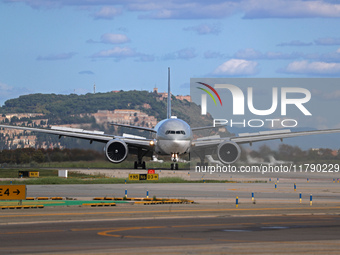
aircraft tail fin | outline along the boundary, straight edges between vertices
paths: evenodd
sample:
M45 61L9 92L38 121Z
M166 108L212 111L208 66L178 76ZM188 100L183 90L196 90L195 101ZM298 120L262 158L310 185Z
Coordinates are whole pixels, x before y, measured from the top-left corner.
M170 84L170 66L168 69L168 92L167 107L167 119L170 119L171 117L171 99Z

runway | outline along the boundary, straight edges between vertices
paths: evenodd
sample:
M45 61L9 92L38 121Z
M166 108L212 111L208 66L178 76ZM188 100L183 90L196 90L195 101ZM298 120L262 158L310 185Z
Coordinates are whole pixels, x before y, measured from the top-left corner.
M147 183L137 184L99 184L77 185L27 185L27 196L35 197L44 196L49 197L56 196L67 197L79 200L90 199L94 197L123 197L126 189L129 197L145 197L148 189L150 197L165 198L184 198L194 200L195 204L146 205L127 203L113 207L99 208L73 206L69 207L47 206L43 209L17 210L0 210L0 254L147 254L298 254L302 253L325 254L338 254L340 247L340 184L326 176L322 178L306 179L284 178L276 179L271 182L251 183L180 183L158 184ZM310 207L309 195L313 193L313 203ZM235 201L236 195L239 199L239 205L236 209ZM252 201L251 193L255 193L255 202ZM302 198L301 204L298 197L301 192ZM278 189L273 188L276 180Z
M27 196L32 197L46 196L51 197L55 196L76 198L81 199L97 197L123 197L126 189L128 197L145 197L148 190L150 197L156 196L158 198L181 198L193 200L200 203L234 203L237 196L239 199L240 203L252 203L251 197L253 192L257 203L294 203L299 202L299 195L301 192L302 198L302 202L309 204L310 194L313 194L313 203L339 202L340 190L340 183L332 183L332 178L325 181L319 181L313 180L308 183L304 180L286 179L280 179L275 190L275 181L264 183L181 183L158 184L154 183L134 184L103 184L81 185L33 185L27 186ZM296 192L294 189L294 183L296 183Z
M172 170L164 169L155 169L155 173L159 175L160 178L169 177L178 177L187 180L200 180L204 179L221 180L234 180L239 181L250 180L269 181L270 178L274 181L278 178L283 179L287 179L306 180L307 178L310 180L324 180L331 179L329 180L340 178L340 172L334 169L332 170L328 169L330 172L324 172L308 170L300 171L299 170L299 166L305 166L302 164L293 165L298 168L296 171L292 170L289 172L241 172L238 167L236 172L215 172L203 171L199 171L186 169L181 169L176 171ZM138 169L70 169L68 170L71 171L87 174L100 175L108 177L121 178L128 178L129 174L142 173L146 173L146 170ZM321 165L312 165L316 167Z
M135 254L181 254L185 253L192 254L201 254L205 253L214 254L285 254L290 253L337 254L340 247L340 215L312 215L250 216L233 216L225 217L221 216L205 217L166 217L159 219L150 217L138 220L134 219L99 219L102 213L98 213L97 219L87 220L82 220L84 215L77 219L69 219L66 214L66 221L56 221L40 222L38 217L34 223L28 219L26 223L6 224L1 224L1 230L0 237L1 241L0 254L35 254L39 253L68 254L103 254L112 253ZM197 211L195 215L200 215ZM25 217L24 213L21 217Z

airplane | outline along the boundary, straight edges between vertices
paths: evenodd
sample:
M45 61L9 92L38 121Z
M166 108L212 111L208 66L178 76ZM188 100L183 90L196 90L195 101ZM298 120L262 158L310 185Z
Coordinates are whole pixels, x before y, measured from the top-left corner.
M136 126L114 123L109 123L112 125L147 131L153 133L153 139L147 139L143 137L128 135L118 136L112 135L99 131L89 131L81 129L77 129L61 127L41 128L37 128L7 125L0 125L0 128L4 128L24 130L44 133L56 135L60 138L64 136L88 140L91 144L94 141L105 144L105 154L108 160L113 163L120 163L124 161L129 153L137 155L137 159L134 163L134 169L140 167L146 170L146 165L142 158L146 156L152 157L154 154L171 156L171 169L178 170L178 163L180 155L195 153L200 159L199 165L204 166L205 156L217 152L218 159L224 164L231 164L237 161L240 157L241 152L240 145L254 142L278 139L282 140L286 138L309 135L339 133L340 129L334 129L310 131L291 132L290 130L281 130L265 131L254 133L239 134L238 136L226 137L209 137L194 139L193 132L206 129L218 128L222 126L192 127L186 122L171 115L170 71L168 67L168 82L167 119L162 120L153 128Z

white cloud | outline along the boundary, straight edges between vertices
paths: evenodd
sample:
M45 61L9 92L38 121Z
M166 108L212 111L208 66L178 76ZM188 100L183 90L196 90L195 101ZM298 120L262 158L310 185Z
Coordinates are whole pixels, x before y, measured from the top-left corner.
M311 62L304 60L302 61L295 61L289 64L288 65L284 70L284 72L288 73L301 74L324 75L331 75L340 74L340 63L315 62Z
M340 38L337 38L328 37L324 38L320 38L315 40L315 43L318 45L340 45Z
M19 2L25 3L33 8L59 8L62 6L76 6L80 7L97 6L102 8L93 15L98 19L112 19L124 10L133 11L139 11L141 18L160 19L218 19L239 13L244 13L244 18L254 19L269 18L316 18L320 17L327 18L336 18L340 17L340 5L337 1L317 0L245 0L239 1L231 0L219 1L185 0L181 1L173 0L164 1L154 0L128 0L122 1L102 0L98 1L90 0L5 0L10 3Z
M245 18L251 18L249 19L260 18L309 18L324 17L331 18L340 17L340 4L330 3L326 1L315 1L311 0L307 1L301 0L249 0L244 2L242 7L245 12Z
M83 74L88 75L92 75L95 73L89 70L83 70L85 71L81 71L77 74L85 75Z
M319 54L310 55L312 56L306 55L306 58L310 57L310 59L315 59L320 61L329 62L340 62L340 53L339 49L333 52L326 53L318 55Z
M126 35L122 34L120 34L106 33L102 35L100 41L96 41L91 39L87 40L88 43L97 43L114 44L121 44L129 42L130 40Z
M243 49L236 52L233 56L233 58L239 59L256 60L260 60L258 59L265 60L296 59L300 59L302 58L306 60L312 60L322 62L340 62L340 48L335 51L330 52L321 54L319 53L310 53L294 52L290 53L276 52L267 51L269 52L263 52L256 50L252 48L246 48L248 49Z
M136 51L128 47L115 47L113 48L108 50L104 50L97 53L92 56L94 58L115 58L119 59L131 57L135 57L139 55Z
M122 9L121 8L117 8L112 6L105 6L101 8L100 11L96 12L93 16L96 18L94 19L112 19L117 16L121 14L122 13Z
M118 61L121 60L128 58L131 58L138 62L151 62L155 60L154 56L152 55L142 53L138 52L133 49L129 47L115 47L113 48L108 50L104 50L94 54L91 56L93 59L104 58L112 58Z
M188 60L196 57L195 49L193 48L185 48L178 51L171 53L168 54L163 57L163 60L170 60L177 59Z
M227 17L235 13L239 10L240 3L233 1L235 0L223 1L212 1L190 0L178 1L174 0L166 1L159 1L153 0L155 4L151 4L150 1L141 2L138 4L130 4L129 6L130 10L139 11L143 11L147 13L140 15L140 18L157 19L217 19Z
M122 34L116 34L106 33L101 36L101 41L102 43L115 44L125 43L130 41L128 37L126 35Z
M140 54L140 55L136 61L139 62L153 62L155 59L156 58L152 55L144 54Z
M301 54L299 53L293 53L289 54L280 52L267 52L263 53L259 51L252 48L248 48L246 49L240 50L234 54L234 58L241 59L293 59L301 56Z
M25 3L33 8L37 9L42 8L59 8L66 3L64 3L64 0L59 0L55 1L51 0L7 0L3 2L13 3L20 2Z
M222 64L222 65L218 66L213 72L214 75L226 75L230 76L235 75L235 76L244 75L253 75L257 73L258 71L258 63L253 61L249 61L241 59L230 59Z
M297 40L292 40L294 41L279 43L281 44L277 44L277 46L282 46L280 47L287 46L310 46L314 44L310 42L308 43Z
M211 34L217 35L221 32L221 28L219 24L200 24L200 25L188 27L184 28L185 31L193 31L200 35L204 35Z
M63 60L67 60L72 58L72 57L77 54L74 52L71 52L67 53L51 54L47 56L38 56L37 59L39 61L50 61Z
M263 57L263 54L259 51L256 50L252 48L248 48L246 49L240 50L234 54L235 59L236 58L245 59L258 59Z
M207 59L220 58L224 57L224 54L223 54L219 52L211 51L207 51L204 53L204 57Z

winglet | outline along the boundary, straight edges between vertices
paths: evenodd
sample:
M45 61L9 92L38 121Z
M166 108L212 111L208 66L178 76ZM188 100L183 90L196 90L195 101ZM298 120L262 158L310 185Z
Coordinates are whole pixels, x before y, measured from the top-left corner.
M171 117L171 99L170 84L170 67L168 67L168 94L167 109L167 119L170 119Z

